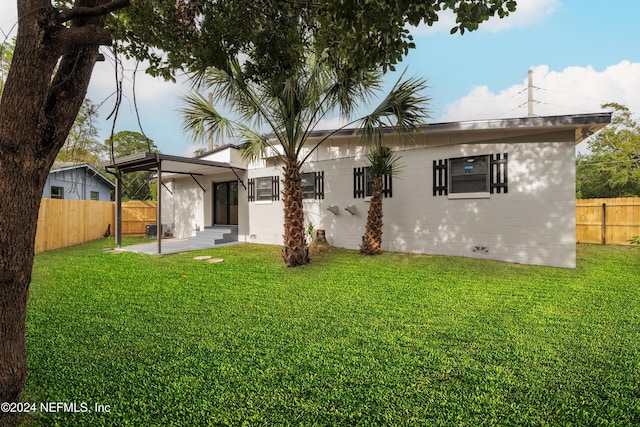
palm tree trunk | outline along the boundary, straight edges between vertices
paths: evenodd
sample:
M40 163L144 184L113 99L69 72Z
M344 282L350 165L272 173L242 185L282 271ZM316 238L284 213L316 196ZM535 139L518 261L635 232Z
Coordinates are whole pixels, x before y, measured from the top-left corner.
M369 207L367 221L365 231L360 248L360 252L367 255L376 255L382 253L381 245L382 243L383 213L382 202L383 194L382 196L383 186L382 177L375 177L373 181L373 189Z
M297 159L288 159L284 169L284 187L283 191L284 211L284 245L282 251L282 255L286 265L292 267L308 264L310 260L309 256L309 252L305 236L304 215L302 202L303 198L300 169L300 165Z

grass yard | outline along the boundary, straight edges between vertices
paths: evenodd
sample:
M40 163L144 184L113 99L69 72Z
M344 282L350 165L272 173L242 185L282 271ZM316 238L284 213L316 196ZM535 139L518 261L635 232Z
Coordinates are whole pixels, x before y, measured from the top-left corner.
M112 242L105 240L36 255L27 328L29 370L24 402L75 402L79 406L108 405L109 413L39 413L24 424L74 426L337 425L475 426L480 425L640 425L640 248L579 245L577 270L517 265L473 259L387 253L367 258L354 251L329 249L304 268L286 269L276 247L249 244L161 257L130 253L107 253L100 250ZM192 260L197 254L225 258L218 264Z

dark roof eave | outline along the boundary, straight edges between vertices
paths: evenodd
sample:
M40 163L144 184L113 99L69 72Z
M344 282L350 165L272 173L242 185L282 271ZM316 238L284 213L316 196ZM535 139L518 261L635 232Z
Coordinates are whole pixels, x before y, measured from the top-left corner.
M482 131L488 131L502 129L514 129L568 127L578 128L587 126L594 127L598 130L611 122L612 112L602 112L598 113L592 113L571 115L545 116L467 121L434 123L425 125L421 129L422 132L430 133L451 132ZM320 130L312 131L309 136L311 138L320 138L331 135L335 137L346 136L357 136L361 131L356 128L347 128L338 130ZM386 128L385 133L394 133L394 128ZM269 134L266 138L272 138L274 134Z

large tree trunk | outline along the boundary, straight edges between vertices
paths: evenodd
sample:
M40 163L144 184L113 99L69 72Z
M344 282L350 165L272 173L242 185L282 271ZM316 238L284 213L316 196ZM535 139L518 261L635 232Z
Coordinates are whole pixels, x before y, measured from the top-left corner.
M304 215L302 200L303 196L301 180L300 165L297 159L288 159L287 163L284 168L284 187L283 191L284 211L284 245L282 251L282 256L287 266L293 267L310 263L309 252L305 236Z
M372 195L368 212L367 221L365 231L360 248L360 252L367 255L376 255L382 253L381 244L382 244L383 212L382 204L383 194L383 184L382 177L375 177L373 181L373 186Z
M45 182L56 155L63 145L85 96L93 67L99 56L98 45L111 43L110 35L104 28L104 18L96 6L108 2L104 0L77 0L76 5L92 8L73 14L72 26L66 27L63 22L72 18L57 10L47 0L18 0L19 27L12 62L0 103L0 213L0 403L17 401L25 385L26 367L25 323L30 280L34 257L35 238L39 207Z

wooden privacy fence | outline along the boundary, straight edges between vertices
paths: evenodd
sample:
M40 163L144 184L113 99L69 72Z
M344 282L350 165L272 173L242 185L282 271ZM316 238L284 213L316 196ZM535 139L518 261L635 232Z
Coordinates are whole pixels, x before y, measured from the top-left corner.
M114 230L114 203L97 201L85 200L42 199L39 213L35 249L36 253L78 244L103 237L109 226L112 234Z
M112 237L115 233L115 202L81 200L51 199L42 199L39 213L35 249L36 253L69 246L101 238L109 231ZM146 224L156 224L156 202L129 201L122 204L122 220L123 236L145 235Z
M629 239L640 234L640 197L628 198L584 199L576 200L576 241L582 243L619 244L629 244Z
M157 202L137 201L122 202L122 236L144 236L146 231L146 224L156 224L156 210Z

